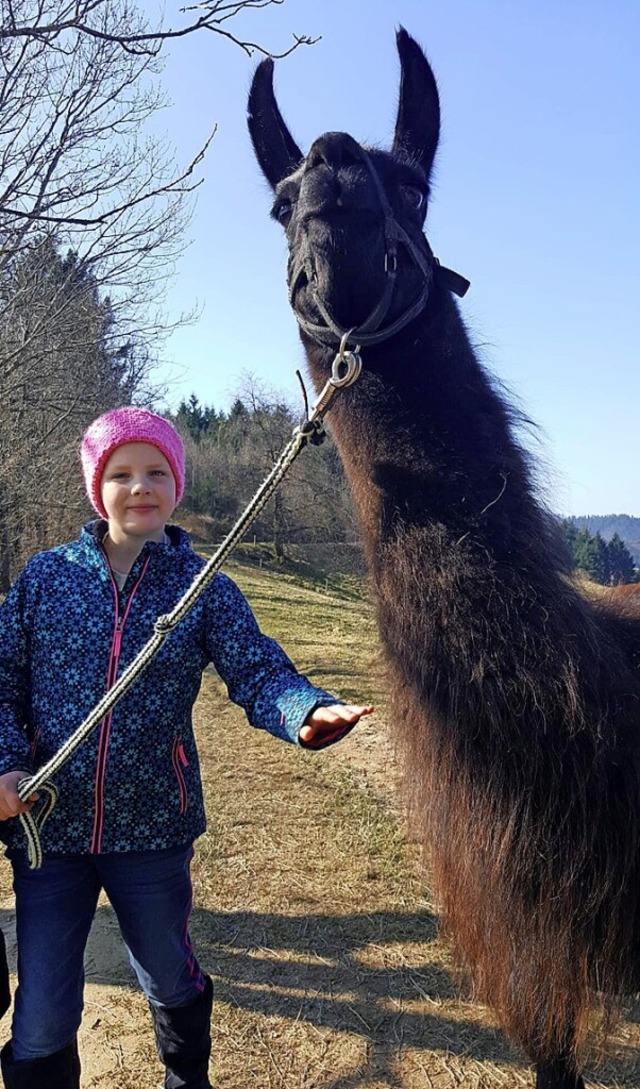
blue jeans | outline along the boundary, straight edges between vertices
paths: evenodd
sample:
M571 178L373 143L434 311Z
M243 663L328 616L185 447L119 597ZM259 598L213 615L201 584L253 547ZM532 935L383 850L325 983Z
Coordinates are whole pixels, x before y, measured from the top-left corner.
M105 891L113 907L137 980L153 1006L174 1008L190 1003L204 990L204 979L192 948L189 933L192 893L190 873L193 845L163 850L100 855L46 856L40 870L30 870L24 856L10 852L16 898L18 954L18 978L12 1026L12 1047L15 1060L29 1060L50 1055L72 1042L80 1025L83 1007L84 973L84 952L101 888Z

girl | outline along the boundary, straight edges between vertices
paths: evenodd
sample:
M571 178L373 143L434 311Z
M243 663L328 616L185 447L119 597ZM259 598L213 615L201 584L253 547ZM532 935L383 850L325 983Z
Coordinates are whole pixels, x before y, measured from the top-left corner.
M175 605L203 565L184 531L167 523L184 490L184 449L179 435L166 420L146 410L130 406L107 413L92 423L82 439L81 458L87 494L100 518L86 526L77 540L33 557L0 608L0 821L13 870L16 901L19 961L11 1040L2 1050L1 1065L6 1089L77 1089L81 1072L76 1041L83 1005L83 953L101 889L105 890L115 911L133 968L150 1004L159 1055L166 1068L165 1089L208 1088L212 983L195 958L188 931L192 894L190 867L194 841L205 829L202 789L191 712L205 666L212 661L234 701L243 707L251 724L295 744L318 749L342 738L371 706L346 706L299 674L278 644L262 634L243 595L229 578L219 573L137 681L57 775L59 799L42 832L44 860L41 870L29 869L20 823L13 819L36 801L19 802L18 781L50 758L150 637L155 619Z

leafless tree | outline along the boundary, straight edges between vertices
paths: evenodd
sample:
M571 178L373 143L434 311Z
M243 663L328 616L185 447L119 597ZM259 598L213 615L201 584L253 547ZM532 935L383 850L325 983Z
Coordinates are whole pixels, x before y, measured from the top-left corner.
M272 468L291 437L294 427L301 422L301 406L292 406L279 394L250 373L245 373L238 382L236 403L226 418L218 419L209 432L190 435L188 419L177 419L180 427L183 423L189 469L184 505L185 509L209 516L211 529L219 538L223 536ZM346 545L348 553L359 558L361 550L353 544L356 535L350 494L334 447L329 438L324 444L301 453L250 531L261 541L271 543L278 559L283 559L291 545ZM354 566L350 562L341 564L341 569Z
M92 415L128 400L150 400L153 357L168 330L162 310L163 294L183 244L201 164L213 134L205 135L189 164L176 168L171 146L149 134L149 121L165 103L160 85L161 51L165 41L201 30L214 31L248 51L259 47L234 37L228 22L243 9L270 7L271 3L206 3L181 14L182 25L174 29L151 26L132 0L0 0L0 589L5 587L27 553L68 531L70 516L76 523L83 504L76 463L77 437Z
M7 1L9 18L2 34L19 38L37 37L40 41L56 47L60 38L70 31L115 43L128 52L157 56L167 41L185 37L199 31L208 31L224 38L240 47L250 56L256 52L276 58L284 58L301 45L313 44L317 40L306 35L293 34L293 43L283 51L277 53L257 42L245 39L229 29L230 21L243 12L260 10L282 5L284 0L206 0L198 3L176 7L176 17L181 25L165 26L163 22L156 26L105 27L96 22L96 12L103 6L104 0L69 0L65 3L52 4L38 3L29 15L19 10L18 4Z
M159 62L150 54L125 53L113 34L146 26L128 0L89 0L66 7L85 8L105 36L93 37L70 25L54 38L43 33L13 34L11 27L33 24L35 14L48 23L61 4L53 0L2 0L0 32L0 271L36 236L54 232L58 245L74 249L99 282L107 285L121 312L134 310L137 318L149 308L170 273L183 236L190 195L198 183L195 173L208 145L207 139L187 167L176 172L170 146L146 134L149 119L165 104L158 82Z

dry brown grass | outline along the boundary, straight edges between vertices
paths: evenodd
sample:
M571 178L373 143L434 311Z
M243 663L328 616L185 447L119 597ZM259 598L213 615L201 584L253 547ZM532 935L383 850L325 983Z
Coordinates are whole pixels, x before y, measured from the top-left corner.
M281 640L298 665L320 683L349 699L373 698L380 710L341 744L323 754L309 754L250 730L213 673L206 674L196 715L210 822L207 834L200 840L194 865L195 899L192 933L200 958L215 982L213 1082L223 1089L450 1089L455 1085L507 1089L533 1084L530 1068L502 1037L487 1012L458 996L450 978L447 951L438 937L434 915L393 801L395 769L384 723L384 693L379 690L372 610L355 585L345 581L329 590L263 571L236 567L231 571L250 599L265 629ZM110 908L105 902L99 909L87 957L87 1004L81 1035L85 1085L105 1089L150 1089L162 1084L145 1003L136 991ZM591 1073L591 1084L630 1087L640 1083L640 1069L635 1056L640 1034L633 1014L615 1038L609 1061ZM0 923L9 923L12 907L6 862L0 863ZM7 1019L0 1026L0 1041L8 1035Z

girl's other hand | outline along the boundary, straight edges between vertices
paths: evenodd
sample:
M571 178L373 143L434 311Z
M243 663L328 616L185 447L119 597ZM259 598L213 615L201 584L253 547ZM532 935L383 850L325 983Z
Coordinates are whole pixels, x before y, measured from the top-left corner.
M22 802L19 797L17 788L20 781L30 776L29 772L22 770L17 770L0 775L0 821L7 820L29 810L40 795L33 793L26 802Z

